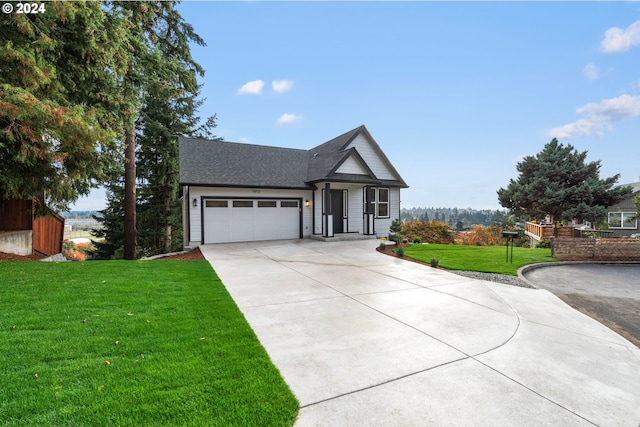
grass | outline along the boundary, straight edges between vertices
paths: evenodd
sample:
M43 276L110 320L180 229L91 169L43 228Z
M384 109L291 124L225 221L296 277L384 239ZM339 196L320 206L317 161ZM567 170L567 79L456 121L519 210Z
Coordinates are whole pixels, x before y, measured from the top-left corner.
M298 403L222 284L206 261L96 261L70 263L0 262L0 419L5 426L292 426L297 414Z
M511 263L511 248L509 248L509 261L506 261L506 246L471 246L436 244L413 244L405 249L405 256L429 263L432 258L438 259L440 267L447 269L516 275L519 268L526 265L535 263L556 261L551 255L551 249L533 249L518 247L513 247L513 263Z

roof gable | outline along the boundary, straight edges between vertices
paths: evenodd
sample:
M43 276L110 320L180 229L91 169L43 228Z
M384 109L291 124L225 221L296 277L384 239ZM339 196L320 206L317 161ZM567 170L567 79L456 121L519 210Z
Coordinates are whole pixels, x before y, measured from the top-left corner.
M343 174L347 174L366 175L375 178L375 176L367 165L357 151L352 149L348 153L339 164L335 167L334 173Z

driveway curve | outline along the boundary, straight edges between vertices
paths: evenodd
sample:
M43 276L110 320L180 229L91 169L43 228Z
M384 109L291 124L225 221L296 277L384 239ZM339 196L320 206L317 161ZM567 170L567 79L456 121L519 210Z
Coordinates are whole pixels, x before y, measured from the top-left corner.
M231 294L302 406L295 426L517 425L636 425L640 419L640 349L596 321L569 307L548 291L515 287L467 278L375 252L378 241L322 242L305 240L209 245L199 247Z
M536 287L549 290L571 306L606 325L636 345L640 348L640 264L606 264L572 263L571 264L549 265L528 270L523 273L524 278Z

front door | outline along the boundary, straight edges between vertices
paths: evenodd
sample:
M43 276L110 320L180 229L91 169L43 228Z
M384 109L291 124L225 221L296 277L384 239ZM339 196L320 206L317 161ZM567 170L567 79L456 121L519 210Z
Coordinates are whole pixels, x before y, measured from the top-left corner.
M331 190L331 208L333 216L333 233L343 233L344 231L343 222L344 224L343 218L344 206L343 202L344 196L344 190Z

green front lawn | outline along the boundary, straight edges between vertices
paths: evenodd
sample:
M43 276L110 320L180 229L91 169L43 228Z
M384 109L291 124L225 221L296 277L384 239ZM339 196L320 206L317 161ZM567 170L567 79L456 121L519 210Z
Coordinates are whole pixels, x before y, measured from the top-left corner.
M509 248L509 261L505 260L507 248L503 246L471 246L436 244L413 244L405 249L405 256L429 263L433 257L439 261L439 266L446 269L483 272L516 275L519 268L529 264L558 261L551 257L551 250L539 248L533 249L518 247L513 247L513 263L511 263L511 248Z
M0 419L4 426L291 426L297 415L298 403L219 279L206 261L96 261L70 263L0 262Z

